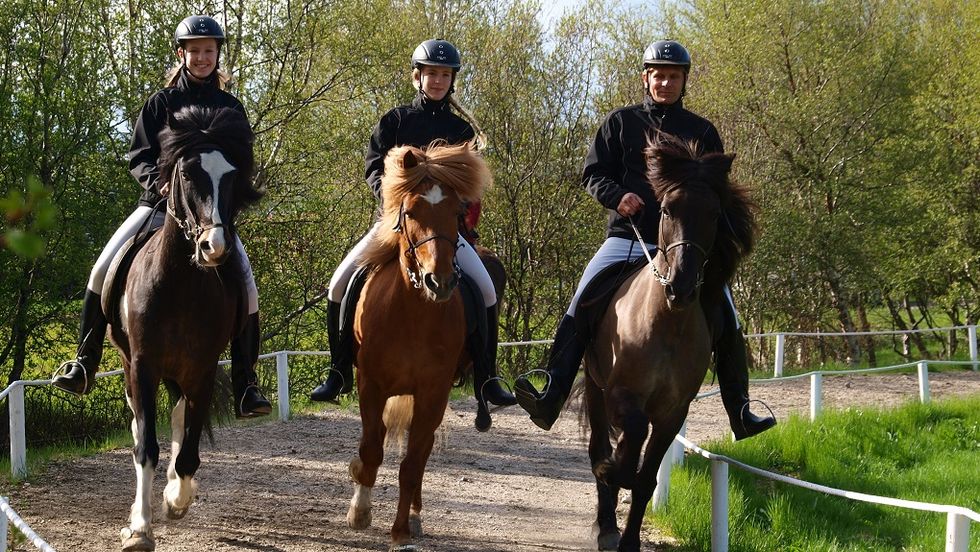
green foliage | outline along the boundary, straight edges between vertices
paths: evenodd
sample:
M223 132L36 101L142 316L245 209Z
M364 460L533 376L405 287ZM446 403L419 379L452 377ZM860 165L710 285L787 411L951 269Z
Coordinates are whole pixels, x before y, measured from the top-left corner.
M26 194L17 189L11 189L6 198L0 198L0 211L5 219L7 228L0 237L0 247L6 247L22 257L37 258L44 253L44 240L41 233L54 225L58 209L52 204L50 190L46 189L36 177L27 178Z
M980 506L975 458L980 450L980 396L928 405L910 404L897 410L855 409L827 413L814 423L796 417L753 439L741 443L715 442L704 444L707 449L754 466L807 481L845 490L916 501L963 506L976 511ZM840 498L762 479L731 467L729 486L731 550L930 550L942 547L946 520L944 515L877 505ZM709 462L693 455L682 469L673 470L667 511L653 516L657 523L668 526L679 541L701 548L710 548L710 483ZM971 536L973 547L980 543L980 535Z

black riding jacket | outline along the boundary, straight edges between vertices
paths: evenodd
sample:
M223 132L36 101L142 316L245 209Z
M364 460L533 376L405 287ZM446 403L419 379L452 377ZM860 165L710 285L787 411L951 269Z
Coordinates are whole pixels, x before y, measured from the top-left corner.
M458 144L475 138L475 132L471 125L452 111L449 105L448 96L441 101L432 101L419 92L412 104L396 107L385 114L373 131L365 158L365 178L375 197L380 199L381 187L381 180L384 170L384 159L391 148L400 146L426 147L434 140L441 139L450 144Z
M697 140L703 152L723 152L723 144L714 125L707 120L683 108L681 100L669 106L657 105L648 94L643 103L616 109L605 118L586 157L581 185L608 210L607 236L637 240L627 218L622 216L615 210L628 191L636 194L645 202L644 210L632 217L644 240L649 243L657 243L660 208L646 175L646 160L644 152L650 138L659 130L686 140Z
M163 198L159 193L159 171L157 165L160 149L158 134L167 124L168 113L174 113L187 106L192 105L207 107L227 107L235 109L245 114L244 106L234 96L218 88L217 71L208 81L197 83L189 79L186 70L182 69L176 86L165 88L151 95L142 108L135 124L129 155L129 165L131 173L146 191L140 196L139 205L152 207Z

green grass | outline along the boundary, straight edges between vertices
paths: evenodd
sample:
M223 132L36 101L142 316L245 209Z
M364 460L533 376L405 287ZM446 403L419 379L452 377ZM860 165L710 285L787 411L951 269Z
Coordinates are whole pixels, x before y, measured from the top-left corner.
M759 436L741 443L707 442L704 448L764 469L832 487L888 497L961 506L980 512L980 395L928 405L913 404L891 411L856 409L827 413L815 423L796 417ZM730 550L735 551L941 551L944 546L946 515L859 502L827 495L756 477L733 467L730 471ZM650 516L652 521L675 536L686 549L710 550L710 466L705 458L690 456L683 468L673 470L667 510ZM980 550L980 526L972 524L970 550Z

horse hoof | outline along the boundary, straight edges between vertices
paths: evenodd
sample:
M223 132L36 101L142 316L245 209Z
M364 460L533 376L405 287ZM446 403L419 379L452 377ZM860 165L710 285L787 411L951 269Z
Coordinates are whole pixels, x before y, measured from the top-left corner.
M600 533L597 539L597 544L598 550L602 551L617 550L620 542L620 535L618 531L613 532Z
M400 545L393 545L389 548L389 552L421 552L422 549L416 545L412 544L404 544Z
M349 527L356 530L362 530L368 528L372 522L372 514L370 509L362 511L359 511L353 508L350 508L347 515L347 522Z
M408 526L409 524L409 531L412 538L421 538L423 534L422 526L422 522L421 518L419 514L413 513L409 515Z
M122 552L143 552L155 550L155 543L148 533L139 531L134 531L128 527L121 530L122 548Z
M480 432L485 432L489 431L492 425L492 419L488 413L478 412L475 421L475 425L476 429Z
M171 520L179 520L185 517L189 509L188 507L182 508L173 508L168 504L165 508L166 517Z

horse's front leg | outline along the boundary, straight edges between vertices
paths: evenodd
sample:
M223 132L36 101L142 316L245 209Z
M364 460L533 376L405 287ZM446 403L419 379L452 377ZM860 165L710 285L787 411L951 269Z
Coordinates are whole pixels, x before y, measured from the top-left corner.
M205 382L190 389L175 407L171 418L172 436L172 454L170 466L168 470L168 483L163 494L163 509L169 519L180 519L185 516L196 495L198 485L193 477L200 464L199 445L203 428L207 420L213 389L213 377L209 378L205 377ZM194 372L200 374L206 373L206 369Z
M607 482L608 478L604 471L612 468L611 456L612 450L609 438L609 424L602 392L590 378L586 378L585 397L590 427L589 455L596 481L597 495L596 519L594 529L597 533L596 537L598 550L616 550L619 544L620 536L616 515L619 487Z
M391 531L391 552L416 550L411 541L422 536L421 503L421 490L425 467L434 445L435 433L441 423L447 405L450 387L446 386L445 390L428 388L432 392L416 395L413 405L412 421L409 433L408 446L399 470L399 501L396 515Z
M610 415L612 425L621 429L621 433L611 460L611 466L604 471L606 483L626 489L632 488L635 480L641 451L649 433L649 422L636 395L630 390L620 385L606 390L605 395L606 410Z
M386 429L382 419L386 398L378 387L362 376L363 371L358 370L359 394L359 406L362 423L362 434L358 454L350 463L349 470L350 476L355 484L354 492L346 518L349 526L354 529L364 529L370 526L372 521L371 506L371 492L376 480L378 469L383 459L383 448Z
M687 415L686 406L681 413L677 413L672 417L658 421L654 433L647 444L642 464L633 487L630 508L618 550L625 552L640 552L640 531L648 503L652 497L657 483L657 472L662 461L677 434L680 430Z
M159 448L155 431L156 411L156 390L160 379L145 367L145 363L136 358L131 364L127 389L127 402L134 415L131 427L134 440L133 460L136 471L136 495L131 510L129 527L121 529L122 551L151 551L155 549L152 530L152 508L151 501L153 474L159 458Z

